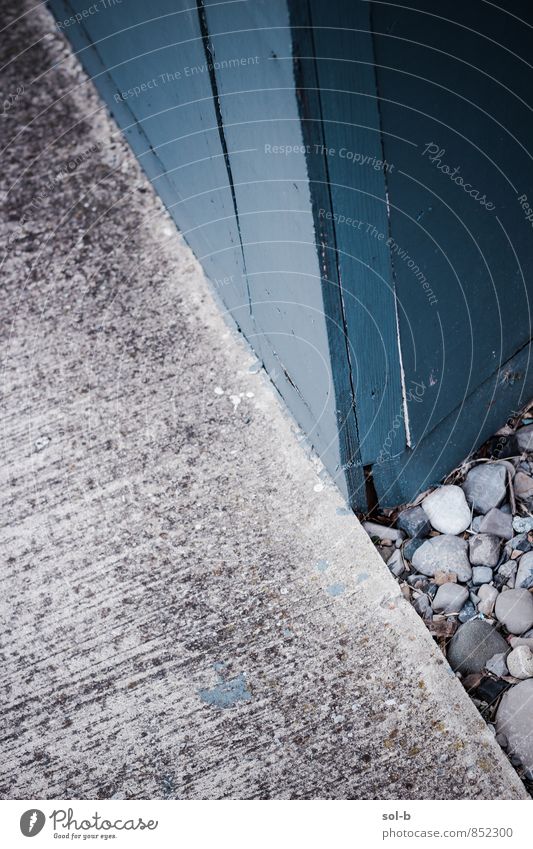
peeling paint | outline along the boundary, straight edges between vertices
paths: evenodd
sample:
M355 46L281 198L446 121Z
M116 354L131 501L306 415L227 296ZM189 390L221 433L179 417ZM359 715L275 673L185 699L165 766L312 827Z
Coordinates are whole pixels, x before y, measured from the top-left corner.
M330 596L336 597L342 595L345 591L345 585L342 583L336 583L329 585L326 590Z
M236 677L220 683L209 689L201 689L197 692L200 698L205 703L222 709L232 707L240 701L250 701L252 698L252 694L247 688L245 676L242 673Z

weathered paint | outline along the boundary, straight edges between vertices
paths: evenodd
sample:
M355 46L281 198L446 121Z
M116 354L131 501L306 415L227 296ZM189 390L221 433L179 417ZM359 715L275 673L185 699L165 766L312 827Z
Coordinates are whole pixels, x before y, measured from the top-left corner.
M252 695L248 688L244 674L242 673L234 678L223 680L211 688L201 689L198 692L200 699L205 703L211 706L224 709L233 707L240 702L246 702L252 700Z
M533 13L523 0L514 1L512 14L477 0L456 8L445 18L437 0L414 0L409 9L400 3L284 0L235 2L156 0L148 14L142 0L130 0L127 21L120 3L65 30L188 243L201 261L227 311L253 347L287 405L353 507L366 508L365 475L371 477L382 506L403 502L439 479L472 450L533 393L529 364L529 280L533 278L533 239L522 197L532 198L531 120L527 25L533 23ZM83 0L51 0L58 19L84 9ZM480 192L468 194L452 177L459 172Z
M364 503L363 472L356 460L355 419L347 366L331 355L332 340L339 331L329 309L317 245L305 157L298 152L289 157L268 152L283 145L300 150L303 142L291 57L291 32L285 0L249 4L200 2L193 6L161 0L151 6L149 17L141 0L129 1L127 27L121 6L107 9L105 15L90 15L66 33L79 51L79 55L185 237L198 256L230 315L254 348L284 400L345 495L355 507ZM56 17L62 19L84 8L83 0L51 0ZM140 94L134 88L156 81ZM344 431L350 431L350 450Z

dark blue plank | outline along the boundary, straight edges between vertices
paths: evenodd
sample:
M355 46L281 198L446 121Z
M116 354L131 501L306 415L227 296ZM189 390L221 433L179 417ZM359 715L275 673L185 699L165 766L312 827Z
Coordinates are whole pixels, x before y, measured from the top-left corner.
M395 166L389 177L393 260L398 292L402 352L407 386L424 386L424 402L410 407L409 418L413 445L428 435L452 411L531 338L530 302L533 297L533 237L518 198L524 193L533 198L533 161L529 143L533 132L531 48L531 30L502 8L476 0L461 4L443 4L437 0L415 0L411 4L371 3L385 155ZM532 4L516 2L509 9L533 24ZM412 144L401 143L396 136L406 137ZM476 433L476 422L472 422L468 433Z

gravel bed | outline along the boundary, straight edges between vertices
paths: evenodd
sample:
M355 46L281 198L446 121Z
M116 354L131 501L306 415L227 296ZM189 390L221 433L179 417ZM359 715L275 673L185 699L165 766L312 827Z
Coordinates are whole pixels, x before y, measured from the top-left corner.
M530 409L488 441L478 453L451 474L441 486L420 495L415 502L363 523L401 588L442 649L454 671L533 796L533 417Z

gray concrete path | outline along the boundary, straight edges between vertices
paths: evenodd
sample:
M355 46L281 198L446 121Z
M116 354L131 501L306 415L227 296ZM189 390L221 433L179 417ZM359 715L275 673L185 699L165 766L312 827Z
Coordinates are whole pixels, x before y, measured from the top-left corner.
M7 91L24 90L3 120L4 142L14 140L1 159L6 218L3 225L2 346L2 680L1 795L5 798L524 798L522 786L413 610L407 604L358 523L308 452L263 374L253 372L253 358L224 322L194 258L178 237L113 124L44 10L39 9L9 28L3 42ZM75 156L79 162L59 184L54 176ZM20 5L2 3L2 21L7 22Z

